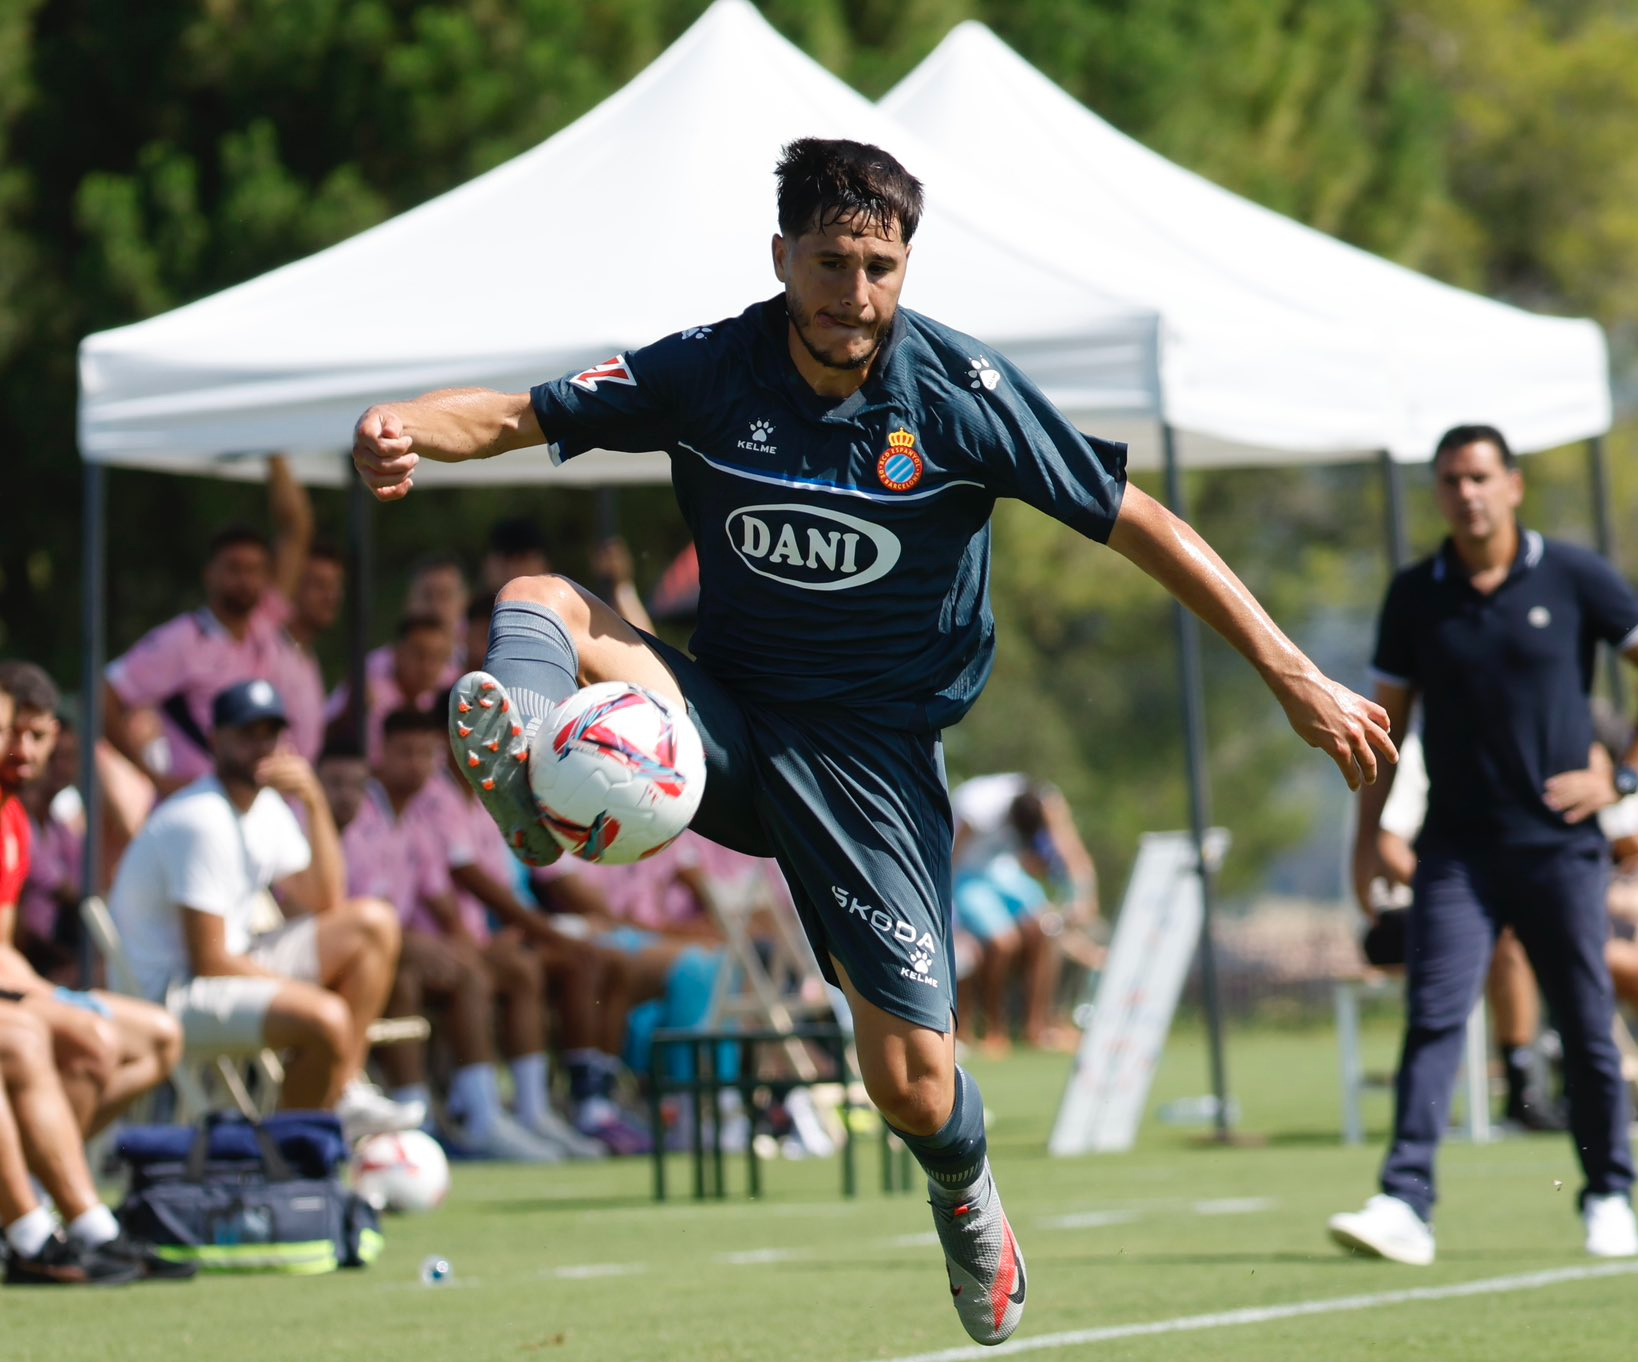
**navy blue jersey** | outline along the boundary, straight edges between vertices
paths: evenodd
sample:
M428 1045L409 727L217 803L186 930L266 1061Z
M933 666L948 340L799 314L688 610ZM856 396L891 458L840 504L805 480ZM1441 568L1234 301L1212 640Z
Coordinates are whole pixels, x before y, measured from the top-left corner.
M714 325L696 327L532 391L533 406L555 462L594 448L668 451L677 498L695 538L700 570L700 611L690 649L709 674L742 698L773 706L839 705L884 724L923 732L958 720L976 699L993 665L994 625L988 601L990 518L997 497L1019 497L1096 540L1104 541L1115 523L1125 482L1125 446L1084 436L1011 364L986 346L902 308L863 388L840 402L815 395L790 360L783 295Z
M1430 786L1424 839L1530 845L1602 841L1595 818L1572 826L1543 802L1544 783L1555 773L1586 767L1594 734L1588 701L1598 640L1625 649L1638 639L1638 595L1605 560L1588 550L1525 531L1509 577L1488 596L1474 589L1448 540L1440 552L1401 571L1391 583L1382 612L1373 668L1382 679L1418 691L1423 709L1424 746Z

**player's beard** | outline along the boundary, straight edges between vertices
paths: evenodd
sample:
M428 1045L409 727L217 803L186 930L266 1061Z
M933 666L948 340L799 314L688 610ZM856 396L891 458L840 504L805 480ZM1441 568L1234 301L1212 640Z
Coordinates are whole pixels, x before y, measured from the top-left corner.
M815 344L809 333L813 325L813 312L803 312L787 291L786 300L787 314L803 347L816 362L828 368L844 372L861 370L869 366L880 350L892 321L892 314L878 319L871 336L871 345L861 356L839 359L825 353Z

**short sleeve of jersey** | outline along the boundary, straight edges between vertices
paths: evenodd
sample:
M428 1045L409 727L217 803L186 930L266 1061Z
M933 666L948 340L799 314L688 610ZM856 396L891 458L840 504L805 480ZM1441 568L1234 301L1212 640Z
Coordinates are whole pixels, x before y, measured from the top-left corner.
M1413 568L1399 573L1390 585L1379 620L1377 642L1371 669L1378 679L1395 685L1414 687L1418 680L1416 673L1413 605L1415 596L1412 575L1420 569Z
M1575 554L1577 583L1587 621L1593 633L1601 640L1622 649L1638 643L1638 595L1616 569L1597 554L1583 551Z
M311 865L311 847L294 813L284 799L273 792L264 791L258 798L255 813L261 823L257 836L267 838L266 846L270 857L271 882L276 882L305 870Z
M1014 364L998 356L988 363L1001 379L983 396L998 427L999 448L986 451L987 485L995 495L1020 499L1098 542L1106 542L1118 516L1126 482L1127 445L1088 436L1079 431Z
M696 391L706 347L688 342L680 333L531 389L531 402L555 464L595 448L634 452L669 448L675 434L677 412L689 393Z
M134 708L155 705L172 693L186 674L185 654L194 634L191 618L184 614L158 626L144 635L123 655L110 664L107 670L107 679L125 704Z

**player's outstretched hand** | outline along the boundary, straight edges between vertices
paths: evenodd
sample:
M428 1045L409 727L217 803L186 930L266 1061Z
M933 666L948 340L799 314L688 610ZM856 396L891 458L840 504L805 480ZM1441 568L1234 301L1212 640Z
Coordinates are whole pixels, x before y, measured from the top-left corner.
M1389 734L1390 720L1385 708L1315 671L1300 678L1280 699L1293 728L1304 741L1331 757L1354 792L1377 779L1379 758L1396 764L1399 752Z
M370 408L361 416L355 428L352 458L359 475L380 502L396 501L407 495L413 486L413 472L420 459L412 450L412 440L405 432L402 419L392 408L378 405Z

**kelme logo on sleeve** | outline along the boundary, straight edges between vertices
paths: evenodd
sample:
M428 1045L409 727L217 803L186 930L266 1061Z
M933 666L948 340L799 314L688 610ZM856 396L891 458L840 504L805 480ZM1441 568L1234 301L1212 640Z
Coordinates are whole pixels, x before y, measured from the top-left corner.
M791 503L756 505L736 509L727 516L726 531L733 549L749 569L757 574L805 590L824 591L846 590L879 580L896 565L902 549L896 536L883 527L832 509Z

